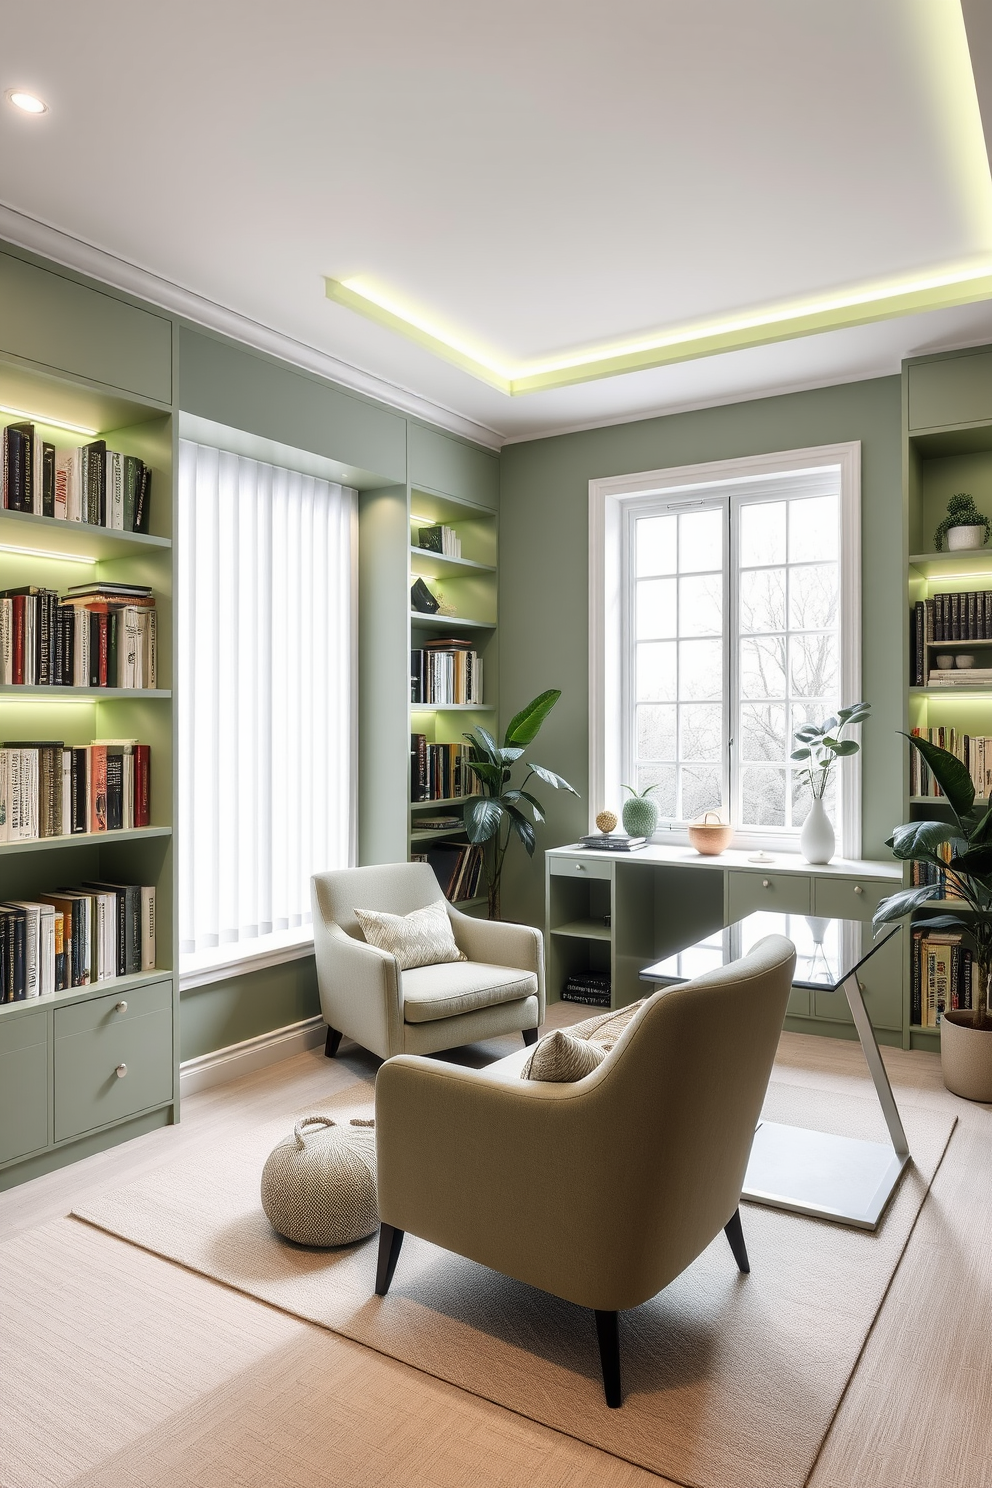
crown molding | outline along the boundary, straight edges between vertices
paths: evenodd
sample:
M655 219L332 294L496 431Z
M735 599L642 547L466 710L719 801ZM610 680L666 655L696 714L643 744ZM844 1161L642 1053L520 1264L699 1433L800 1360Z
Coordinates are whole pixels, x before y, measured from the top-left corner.
M0 201L0 236L11 243L210 330L416 418L494 450L501 448L504 438L499 432L398 384L387 381L205 297Z

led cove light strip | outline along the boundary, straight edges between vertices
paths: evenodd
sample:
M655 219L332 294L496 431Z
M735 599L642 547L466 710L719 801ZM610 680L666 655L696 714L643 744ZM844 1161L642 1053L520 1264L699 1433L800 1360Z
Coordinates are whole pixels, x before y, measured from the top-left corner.
M68 562L92 565L98 561L97 557L65 553L0 543L0 551L25 556L38 557L59 562Z
M413 312L358 277L342 281L325 278L327 297L411 339L487 383L512 396L767 343L896 316L992 298L992 261L974 267L949 269L914 279L845 292L802 303L773 307L724 321L700 323L626 342L510 368Z
M95 438L100 431L45 415L35 413L5 405L0 405L0 413L11 414L20 419L39 423L45 426L59 428L71 432Z

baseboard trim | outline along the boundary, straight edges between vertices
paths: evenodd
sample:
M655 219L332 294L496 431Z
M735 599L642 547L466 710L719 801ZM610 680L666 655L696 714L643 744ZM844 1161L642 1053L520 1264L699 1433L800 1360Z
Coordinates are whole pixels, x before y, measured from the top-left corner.
M317 1016L208 1053L183 1062L180 1067L180 1091L183 1096L228 1082L317 1046L324 1041L325 1029L323 1018Z

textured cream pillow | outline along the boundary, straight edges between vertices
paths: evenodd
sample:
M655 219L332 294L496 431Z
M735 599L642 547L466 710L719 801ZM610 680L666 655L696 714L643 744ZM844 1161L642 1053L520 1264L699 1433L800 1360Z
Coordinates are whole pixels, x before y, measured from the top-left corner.
M606 1056L606 1050L589 1041L573 1037L571 1033L560 1029L553 1032L538 1043L521 1071L521 1078L551 1082L570 1083L580 1080L597 1068Z
M612 1049L631 1020L648 999L646 997L634 1003L622 1008L591 1017L571 1026L568 1031L573 1038L586 1040L608 1052Z
M402 916L356 908L354 912L367 942L396 956L401 970L468 959L458 948L444 902L438 901L423 908Z

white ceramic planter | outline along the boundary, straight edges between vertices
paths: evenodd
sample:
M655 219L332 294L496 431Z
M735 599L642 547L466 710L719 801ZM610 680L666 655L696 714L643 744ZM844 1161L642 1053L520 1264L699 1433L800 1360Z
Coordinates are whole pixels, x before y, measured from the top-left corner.
M984 524L980 525L956 526L948 529L946 533L948 551L970 550L982 548L985 544L986 532Z
M992 1102L992 1030L976 1030L971 1025L971 1011L953 1011L944 1013L941 1023L941 1060L944 1083L951 1092L970 1100L981 1102Z
M807 862L818 865L828 863L834 855L835 847L835 837L832 825L825 811L822 798L814 797L808 814L802 826L800 837L800 849Z

